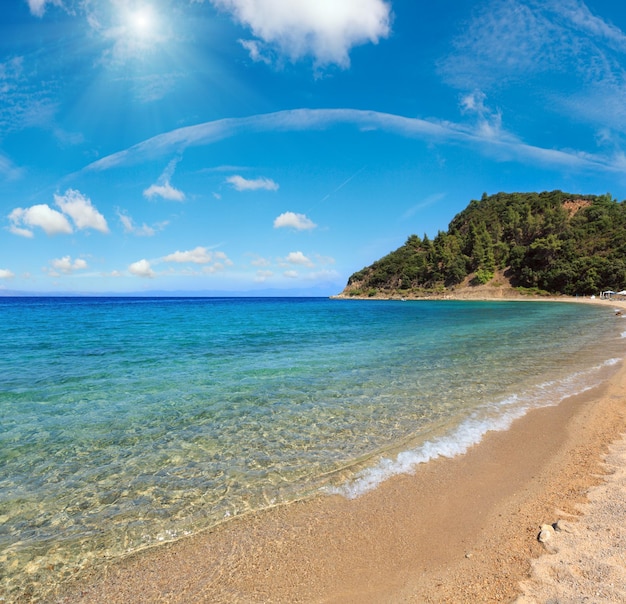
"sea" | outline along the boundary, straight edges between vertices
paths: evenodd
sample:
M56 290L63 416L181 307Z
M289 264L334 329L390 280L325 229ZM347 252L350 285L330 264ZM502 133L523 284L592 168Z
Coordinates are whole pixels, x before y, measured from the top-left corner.
M461 455L491 430L503 430L531 409L559 403L604 382L617 370L626 352L626 324L608 301L598 305L532 301L460 301L334 300L323 298L0 298L0 602L48 601L65 582L98 565L195 533L255 511L330 493L354 499L396 474L406 473L436 457Z

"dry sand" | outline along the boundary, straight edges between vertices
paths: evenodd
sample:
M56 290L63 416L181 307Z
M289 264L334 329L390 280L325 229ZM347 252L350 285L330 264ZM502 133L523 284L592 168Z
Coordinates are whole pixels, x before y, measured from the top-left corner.
M605 385L552 407L532 411L505 432L491 432L465 455L452 459L439 459L418 467L413 475L396 477L354 501L330 495L235 520L213 530L135 556L95 572L53 601L58 602L120 603L321 602L332 603L461 602L625 602L626 442L621 440L626 427L626 366ZM561 520L563 529L544 545L537 540L540 526Z

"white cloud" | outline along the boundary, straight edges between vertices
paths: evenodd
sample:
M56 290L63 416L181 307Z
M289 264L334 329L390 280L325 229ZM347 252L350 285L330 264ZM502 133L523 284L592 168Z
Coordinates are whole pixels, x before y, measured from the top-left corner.
M54 194L55 203L63 212L71 217L76 227L80 230L90 228L94 229L103 233L108 233L109 229L106 221L103 215L98 212L96 208L92 205L91 200L76 190L68 189L63 196Z
M9 227L9 231L15 235L27 238L33 238L34 234L31 230L19 227L15 224L13 224Z
M144 196L150 199L157 196L170 201L185 201L185 193L171 186L169 182L165 182L163 185L153 184L142 192Z
M87 268L87 263L84 259L78 258L73 261L70 256L65 256L58 259L53 259L50 263L54 270L54 276L58 276L59 273L66 274L70 274L78 270L83 270Z
M143 195L150 199L157 196L170 201L176 201L181 202L185 200L185 194L181 190L177 189L170 184L170 181L174 174L177 163L181 160L179 156L170 161L164 172L160 176L156 184L152 185L143 191Z
M160 259L160 262L184 264L192 264L203 265L202 269L200 274L212 274L224 270L226 267L234 265L224 252L219 251L213 252L202 246L199 246L194 249L185 251L177 251ZM186 268L181 272L192 275L199 274L190 269Z
M9 215L9 219L11 223L10 231L15 234L26 237L33 237L33 233L32 228L37 227L42 228L46 234L50 235L65 234L71 234L73 230L67 218L61 213L51 208L46 204L40 204L25 208L16 208Z
M44 15L46 8L47 4L59 6L63 6L61 0L27 0L30 10L31 14L40 17Z
M271 262L267 259L262 257L256 257L251 261L251 266L261 267L265 267L270 266Z
M316 228L317 225L309 219L306 215L290 212L285 212L277 217L274 222L274 228L293 228L297 230L310 230Z
M143 259L129 265L128 269L130 273L138 277L151 278L155 277L155 273L152 269L149 260Z
M253 40L241 40L240 38L239 42L243 48L247 50L249 54L251 59L256 62L262 62L269 65L273 62L270 57L265 55L264 52L263 45L259 41Z
M268 178L263 177L255 179L247 179L239 175L234 175L227 178L226 182L232 185L237 191L256 190L263 189L273 191L278 190L279 185L272 180Z
M285 262L292 264L300 265L304 266L313 267L314 263L300 251L290 252L286 258L285 257Z
M502 130L502 116L499 110L494 111L487 107L486 102L486 94L478 90L461 97L461 110L465 113L477 116L477 120L476 132L482 137L486 139L493 138L497 138L501 136L505 136Z
M268 47L268 52L277 52L293 61L309 56L313 57L315 64L321 66L335 64L345 68L350 65L349 52L353 47L367 43L376 43L390 34L391 8L390 3L380 0L210 0L214 5L231 13L237 21L250 28L256 39L243 42L254 60L269 60L264 48Z
M0 279L10 279L14 277L15 276L13 272L7 269L0 269Z
M15 208L9 215L11 225L9 230L14 234L25 237L32 238L34 234L32 229L39 226L47 235L68 234L73 233L73 229L67 217L69 216L79 230L90 228L106 233L110 232L105 219L92 204L90 200L78 191L70 189L62 196L54 195L56 205L61 209L62 213L45 204L39 204L26 208Z
M194 249L187 251L177 251L162 258L162 261L167 262L184 263L207 264L213 261L215 256L211 251L209 251L204 247L199 246Z
M297 271L293 270L288 270L283 273L284 276L291 279L295 279L299 276Z

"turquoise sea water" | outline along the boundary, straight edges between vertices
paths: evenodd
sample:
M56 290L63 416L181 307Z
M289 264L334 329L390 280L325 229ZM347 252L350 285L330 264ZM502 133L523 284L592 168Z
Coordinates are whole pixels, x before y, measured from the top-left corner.
M63 581L90 565L189 534L244 513L328 491L355 497L389 477L439 455L461 454L490 429L503 429L530 408L556 403L607 378L624 356L626 322L615 316L612 306L533 302L455 302L345 301L320 299L0 298L0 601L44 599Z

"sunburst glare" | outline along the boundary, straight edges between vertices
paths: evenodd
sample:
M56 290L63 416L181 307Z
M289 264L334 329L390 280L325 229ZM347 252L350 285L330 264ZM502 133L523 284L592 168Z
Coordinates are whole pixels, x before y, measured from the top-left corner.
M154 33L157 25L154 13L152 7L148 6L145 6L137 10L131 11L128 17L128 24L131 30L140 36L148 36L152 33Z
M157 11L152 4L143 4L133 3L130 7L119 2L115 2L116 13L114 17L115 25L107 31L107 36L115 41L110 55L116 60L124 62L134 57L143 57L162 46L168 39L167 29L160 18Z

